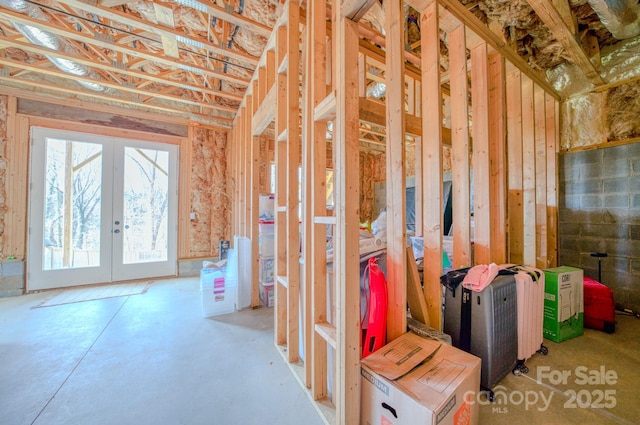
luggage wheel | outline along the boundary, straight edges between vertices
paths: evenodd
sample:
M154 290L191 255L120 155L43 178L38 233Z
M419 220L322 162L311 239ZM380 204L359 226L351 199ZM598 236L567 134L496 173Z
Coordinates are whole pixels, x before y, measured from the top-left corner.
M537 352L543 355L547 355L548 353L548 348L541 344L540 348Z
M526 374L529 372L529 368L525 365L524 360L518 360L517 364L512 371L513 374L517 376L521 376L522 374Z
M493 403L495 400L495 393L491 390L481 385L480 392L486 394L487 400L491 403Z

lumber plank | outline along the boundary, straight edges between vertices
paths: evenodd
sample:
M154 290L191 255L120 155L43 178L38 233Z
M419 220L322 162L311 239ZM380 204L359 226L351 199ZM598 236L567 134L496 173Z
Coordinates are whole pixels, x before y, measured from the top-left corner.
M508 196L507 201L509 224L508 236L509 240L509 263L523 264L524 244L524 226L523 221L524 217L523 204L523 166L522 113L521 72L516 69L506 75L507 128L508 146L507 152L508 176Z
M546 166L547 162L546 149L547 149L546 140L547 133L546 126L545 99L545 94L543 90L537 86L534 86L534 118L535 122L534 126L535 136L535 177L536 220L535 224L536 232L536 267L541 268L547 267L547 176Z
M523 261L524 265L536 267L536 195L535 191L536 187L536 170L535 166L536 160L535 150L534 123L535 119L534 112L534 101L533 82L527 77L522 75L522 150L523 162L522 166L523 172L523 209L524 213L523 222L524 235L523 244Z
M489 130L489 120L488 59L487 44L482 44L471 50L472 111L473 121L473 167L474 189L474 263L479 264L491 264L490 230L492 223L490 204L490 187Z
M416 262L414 256L412 247L410 246L406 248L407 284L407 299L411 316L414 319L419 321L427 326L431 326L430 323L428 311L421 284Z
M558 263L558 199L557 186L558 180L557 149L559 137L558 115L559 107L558 102L550 96L545 94L546 132L546 139L547 191L547 263L546 267L556 267Z
M465 29L464 25L459 25L449 34L450 86L451 119L452 133L451 137L452 151L452 174L453 190L452 194L453 220L453 265L455 269L471 265L471 241L470 218L470 179L469 140L468 97L469 93L465 37Z
M506 233L507 229L506 202L506 123L505 88L505 60L498 52L490 53L488 58L489 106L489 136L490 188L490 214L491 218L490 239L490 251L491 263L504 264L507 260L507 246Z
M386 184L387 238L387 279L388 295L387 340L392 341L406 332L406 277L405 242L406 238L405 161L404 143L400 142L405 140L405 101L404 63L403 56L404 46L403 7L400 1L386 4L385 13L385 23L387 54L385 77L387 90L386 101Z
M421 14L422 70L422 91L421 96L423 105L429 105L429 110L422 110L423 174L423 196L430 201L423 204L424 270L424 293L429 313L429 319L434 328L441 329L441 290L440 277L442 269L442 234L443 224L442 201L442 178L443 170L442 157L442 98L439 67L440 59L440 47L438 16L438 7L437 2L428 6Z
M286 77L286 125L288 132L288 139L286 144L287 188L286 202L287 208L286 216L287 226L286 236L287 240L287 267L286 272L289 285L287 293L287 342L289 362L297 362L299 358L299 316L300 282L299 243L300 232L299 225L299 202L298 198L299 182L298 170L300 165L301 143L301 136L299 123L300 107L299 99L301 95L298 72L287 72ZM299 4L295 2L288 2L287 48L287 54L289 69L298 70L300 65L299 26Z
M357 24L338 13L334 13L336 18L335 31L335 62L336 118L333 144L335 159L334 165L336 228L334 239L334 256L336 299L336 328L339 329L336 345L336 376L334 392L334 398L336 406L337 423L346 425L358 423L360 415L360 295L359 286L348 284L359 280L359 185L359 110L357 80L358 76L358 29Z

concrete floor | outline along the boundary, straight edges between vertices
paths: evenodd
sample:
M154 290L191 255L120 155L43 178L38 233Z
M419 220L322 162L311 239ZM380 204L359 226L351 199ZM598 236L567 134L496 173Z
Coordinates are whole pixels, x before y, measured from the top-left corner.
M273 344L272 309L257 309L206 319L201 317L199 285L196 278L155 281L146 294L33 309L51 294L41 293L0 300L0 424L14 425L101 424L293 424L318 425L323 423ZM547 356L537 354L527 362L530 372L525 376L507 376L496 389L497 401L490 405L480 398L480 424L640 424L640 320L629 316L617 316L618 323L615 335L586 329L584 336L558 344L545 340L550 352ZM584 375L600 377L602 366L608 373L609 382L595 384L581 383ZM563 373L567 378L560 382L552 379ZM596 405L592 408L584 406L589 400ZM571 400L572 390L578 398ZM618 377L613 384L612 372Z
M199 284L196 278L155 281L146 294L31 309L52 294L42 293L0 300L0 425L109 424L298 424L321 425L322 421L273 344L273 310L265 308L205 319L201 315Z
M480 424L511 425L530 425L535 423L554 424L640 424L640 319L631 316L617 315L616 333L612 334L586 329L583 336L559 343L544 340L550 352L547 356L536 354L526 363L530 369L528 374L521 376L508 375L495 391L501 394L493 404L486 403L486 399L481 398Z

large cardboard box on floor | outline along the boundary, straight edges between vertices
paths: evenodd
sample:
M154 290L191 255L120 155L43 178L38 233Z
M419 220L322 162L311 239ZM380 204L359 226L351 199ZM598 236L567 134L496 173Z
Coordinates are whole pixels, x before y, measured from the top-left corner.
M480 374L481 360L477 357L439 341L424 338L410 332L398 338L361 361L361 425L473 425L478 423L479 407L476 397L480 389Z
M544 337L555 342L560 342L583 334L583 315L584 309L583 286L583 270L578 268L562 266L544 270L545 276L545 290L543 332Z

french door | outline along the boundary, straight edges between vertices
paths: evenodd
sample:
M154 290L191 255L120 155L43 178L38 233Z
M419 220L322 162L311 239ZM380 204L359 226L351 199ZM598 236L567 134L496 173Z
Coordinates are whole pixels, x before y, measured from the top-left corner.
M34 290L171 275L176 275L177 206L177 146L173 145L34 127L32 131L30 200L28 250L28 290Z

